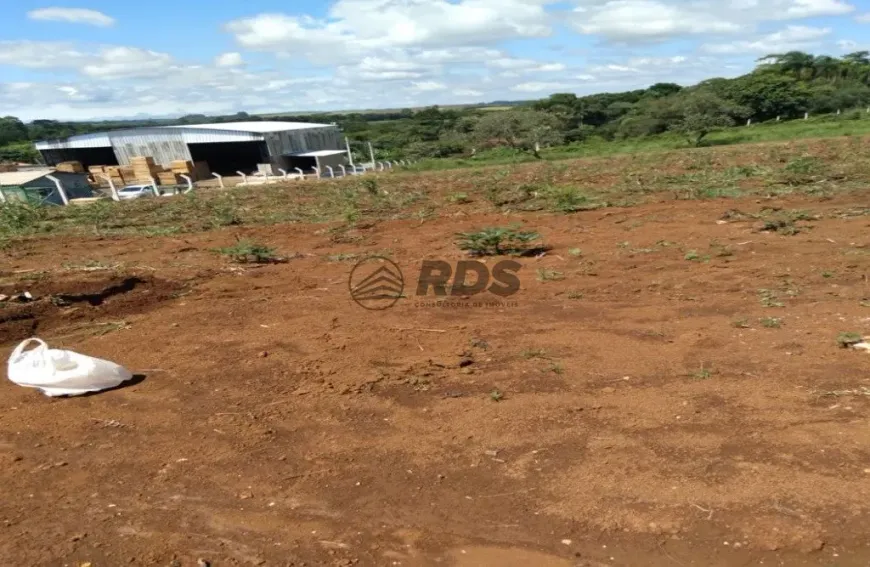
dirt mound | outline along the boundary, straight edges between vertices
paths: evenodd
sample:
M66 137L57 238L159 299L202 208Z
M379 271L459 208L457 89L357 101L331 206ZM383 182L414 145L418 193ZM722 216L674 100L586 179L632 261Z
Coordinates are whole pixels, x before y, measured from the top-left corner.
M6 343L73 327L81 329L94 322L97 330L103 322L122 319L127 316L142 314L177 296L186 288L181 283L162 280L149 275L133 275L114 273L100 273L58 280L52 278L0 286L0 294L10 297L0 310L0 342ZM31 298L21 297L25 290Z

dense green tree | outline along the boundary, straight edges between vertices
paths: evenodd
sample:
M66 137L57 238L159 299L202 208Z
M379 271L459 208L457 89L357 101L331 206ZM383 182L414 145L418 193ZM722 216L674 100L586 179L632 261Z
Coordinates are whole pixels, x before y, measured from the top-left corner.
M735 125L735 121L746 117L751 111L720 97L713 92L704 88L685 91L679 95L671 98L669 106L664 108L662 113L669 123L669 129L683 134L692 145L698 146L711 131L720 128Z
M0 117L0 145L8 144L14 142L19 142L28 139L28 132L27 127L17 118L10 115L5 117Z
M790 76L766 73L752 73L727 82L713 91L719 96L736 104L750 109L750 117L757 121L773 119L778 116L787 117L796 117L804 113L807 109L810 96L808 90L798 81Z
M502 146L525 151L530 151L537 155L537 147L559 144L563 139L560 122L551 114L542 111L530 109L489 112L482 116L475 126L471 139L481 146Z

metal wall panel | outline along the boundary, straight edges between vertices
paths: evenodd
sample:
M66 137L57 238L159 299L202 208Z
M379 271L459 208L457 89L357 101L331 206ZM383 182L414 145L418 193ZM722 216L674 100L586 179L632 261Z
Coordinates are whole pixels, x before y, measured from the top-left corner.
M119 164L124 165L129 165L133 157L146 156L153 157L155 162L167 168L174 160L192 160L189 150L183 139L183 132L179 130L163 129L156 128L154 129L141 129L133 131L119 131L111 134L112 145Z
M180 132L184 143L211 143L232 142L261 141L264 139L263 134L259 133L226 130L185 128L174 129Z
M264 134L270 155L274 156L311 151L330 149L342 149L342 138L340 130L336 127L323 128L321 127L302 130L284 131Z

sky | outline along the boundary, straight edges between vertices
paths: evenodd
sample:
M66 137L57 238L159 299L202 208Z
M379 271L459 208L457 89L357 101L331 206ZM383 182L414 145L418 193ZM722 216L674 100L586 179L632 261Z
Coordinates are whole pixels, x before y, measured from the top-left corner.
M870 47L870 0L258 0L217 2L202 0L151 0L147 3L107 0L0 0L0 116L9 115L28 121L35 119L80 120L177 116L189 114L267 113L412 107L543 98L559 91L586 94L643 88L660 81L689 85L711 77L734 77L753 69L758 58L771 53L799 50L836 56Z

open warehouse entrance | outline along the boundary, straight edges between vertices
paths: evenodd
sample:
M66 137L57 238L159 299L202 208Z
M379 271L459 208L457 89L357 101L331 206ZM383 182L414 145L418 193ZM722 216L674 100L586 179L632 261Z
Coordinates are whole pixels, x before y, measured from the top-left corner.
M118 165L118 161L112 147L88 147L86 148L69 148L40 150L41 155L45 161L46 165L54 166L62 162L69 161L79 161L85 169L94 165Z
M192 143L188 144L189 151L194 162L203 161L207 162L211 171L223 175L235 175L237 170L246 173L257 171L259 163L269 163L269 156L267 146L264 141L251 141L249 142L226 142Z

